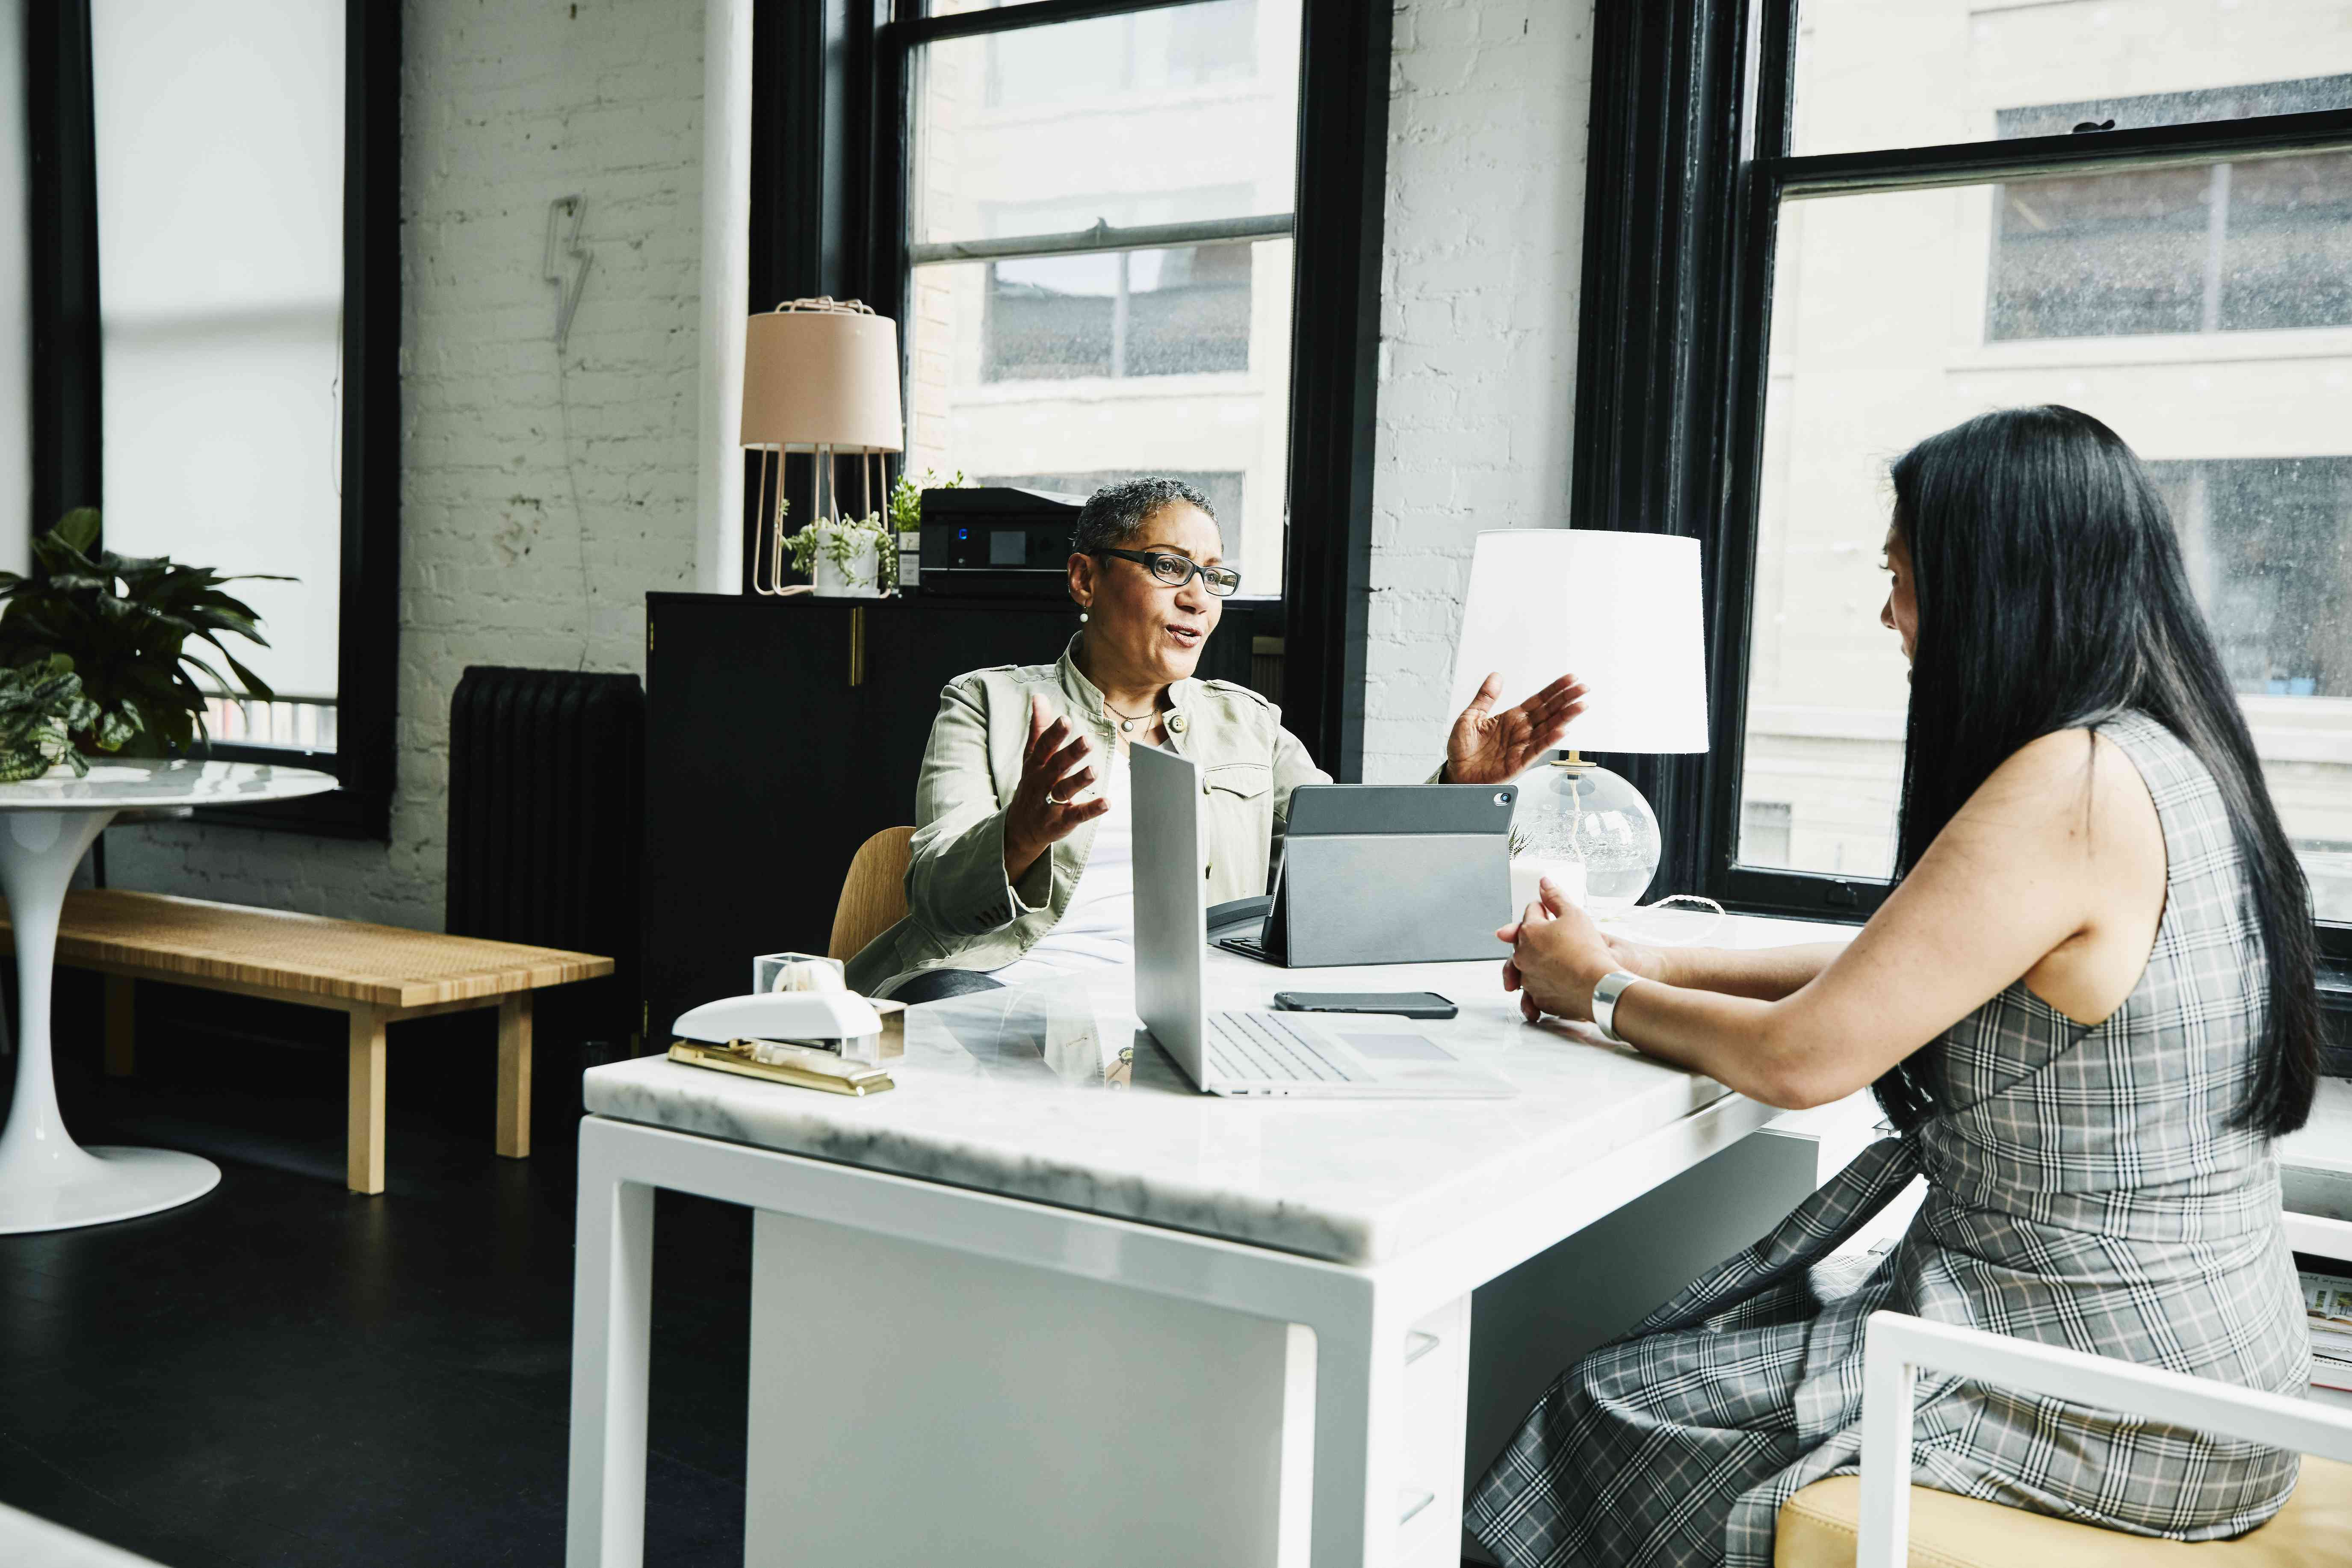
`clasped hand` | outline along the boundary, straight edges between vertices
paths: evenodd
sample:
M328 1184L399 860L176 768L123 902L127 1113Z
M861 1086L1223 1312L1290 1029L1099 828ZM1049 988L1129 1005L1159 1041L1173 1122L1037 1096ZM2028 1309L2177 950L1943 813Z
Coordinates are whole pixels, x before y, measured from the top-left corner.
M1519 993L1523 1016L1531 1023L1547 1014L1577 1022L1591 1022L1592 993L1600 979L1617 970L1657 979L1663 963L1655 950L1610 938L1547 877L1540 881L1538 900L1528 905L1519 920L1496 931L1496 938L1513 948L1503 968L1504 989Z

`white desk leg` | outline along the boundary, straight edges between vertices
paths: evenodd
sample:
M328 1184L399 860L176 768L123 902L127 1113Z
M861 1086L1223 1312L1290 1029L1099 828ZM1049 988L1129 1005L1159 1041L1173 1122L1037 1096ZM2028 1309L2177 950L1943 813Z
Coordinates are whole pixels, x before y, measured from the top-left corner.
M592 1118L581 1131L566 1563L569 1568L640 1568L644 1549L650 1302L654 1228L654 1188L619 1180Z
M218 1166L194 1154L152 1149L77 1145L62 1124L55 1092L50 1029L54 950L66 892L82 855L115 814L110 809L14 810L0 814L0 889L7 897L20 985L15 1096L0 1142L0 1233L32 1232L81 1226L150 1214L188 1202L213 1189L220 1180Z
M1385 1568L1393 1561L1399 1529L1399 1450L1405 1326L1381 1311L1369 1287L1353 1310L1316 1322L1316 1403L1311 1564L1316 1568Z

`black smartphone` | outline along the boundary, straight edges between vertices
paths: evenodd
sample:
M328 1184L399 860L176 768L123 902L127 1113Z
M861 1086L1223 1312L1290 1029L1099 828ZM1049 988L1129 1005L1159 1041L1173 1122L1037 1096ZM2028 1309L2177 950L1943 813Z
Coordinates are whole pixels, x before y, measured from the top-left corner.
M1435 993L1324 993L1278 992L1274 998L1276 1010L1340 1014L1381 1014L1421 1019L1446 1019L1454 1017L1459 1010L1451 1001Z

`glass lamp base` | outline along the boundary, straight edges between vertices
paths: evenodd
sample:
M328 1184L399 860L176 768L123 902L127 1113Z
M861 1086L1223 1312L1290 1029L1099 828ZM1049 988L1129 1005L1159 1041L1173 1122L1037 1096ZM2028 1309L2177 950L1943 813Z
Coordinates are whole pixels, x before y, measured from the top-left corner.
M1615 772L1582 761L1572 752L1568 758L1538 769L1523 778L1511 829L1514 860L1576 863L1583 868L1584 908L1598 916L1633 908L1651 884L1662 856L1662 840L1655 815L1639 791Z

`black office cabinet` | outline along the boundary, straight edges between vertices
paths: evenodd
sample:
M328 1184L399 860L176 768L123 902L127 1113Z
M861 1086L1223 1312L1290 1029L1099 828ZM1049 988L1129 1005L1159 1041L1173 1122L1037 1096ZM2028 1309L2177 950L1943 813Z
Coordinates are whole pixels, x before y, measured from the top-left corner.
M650 1048L664 1047L675 1015L703 1001L748 990L753 954L785 950L824 952L841 882L858 845L882 827L912 823L916 775L942 686L963 672L997 664L1052 662L1079 625L1073 606L921 598L875 601L656 594L648 595L644 963ZM1253 637L1280 634L1278 603L1235 601L1203 657L1202 675L1250 682Z

